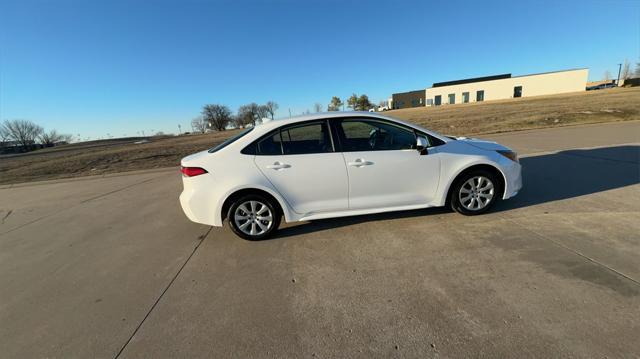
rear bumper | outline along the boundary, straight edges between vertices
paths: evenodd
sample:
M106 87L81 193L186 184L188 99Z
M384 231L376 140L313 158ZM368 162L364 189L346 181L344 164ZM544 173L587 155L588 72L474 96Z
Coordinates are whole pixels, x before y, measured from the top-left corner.
M211 198L210 194L197 193L191 188L185 188L179 197L180 204L184 212L188 219L194 222L218 227L222 226L222 219L220 215L216 215L215 211L212 210L217 202Z
M183 211L189 220L194 222L198 222L197 218L196 217L191 210L189 204L190 198L192 197L191 194L187 193L187 191L184 191L180 194L179 199L180 203Z

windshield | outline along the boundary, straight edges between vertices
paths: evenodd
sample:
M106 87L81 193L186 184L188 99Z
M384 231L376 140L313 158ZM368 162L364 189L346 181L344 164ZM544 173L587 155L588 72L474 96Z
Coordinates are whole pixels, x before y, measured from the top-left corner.
M208 150L209 153L213 153L216 152L232 143L245 135L250 132L253 128L253 127L246 129L238 134L232 137L227 139L219 144Z

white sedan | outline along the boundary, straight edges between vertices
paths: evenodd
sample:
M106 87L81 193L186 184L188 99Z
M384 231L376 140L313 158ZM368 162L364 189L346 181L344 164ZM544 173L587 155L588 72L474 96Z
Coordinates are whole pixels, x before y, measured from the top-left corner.
M242 238L253 240L263 239L277 230L282 217L288 222L434 207L447 205L466 216L484 213L498 200L515 196L522 187L521 168L516 153L498 143L466 138L451 138L403 121L370 113L334 112L268 122L248 129L213 148L186 157L181 160L184 189L180 197L182 208L191 221L220 227L226 218L233 231Z

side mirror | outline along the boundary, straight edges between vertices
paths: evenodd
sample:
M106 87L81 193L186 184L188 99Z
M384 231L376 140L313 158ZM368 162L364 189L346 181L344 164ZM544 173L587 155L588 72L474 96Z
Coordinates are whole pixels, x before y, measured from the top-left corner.
M427 154L428 141L425 137L419 136L417 136L416 144L416 148L420 153L422 155Z

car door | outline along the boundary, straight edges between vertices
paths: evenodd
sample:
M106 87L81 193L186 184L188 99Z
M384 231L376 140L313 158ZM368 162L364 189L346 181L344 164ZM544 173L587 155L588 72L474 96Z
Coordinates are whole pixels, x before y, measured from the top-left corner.
M346 164L349 181L349 209L364 209L426 204L433 200L437 189L440 175L440 159L437 153L416 150L416 132L412 129L391 121L362 118L334 120L333 129L337 134Z
M348 209L348 180L343 157L341 153L335 151L328 124L324 121L313 121L285 126L269 134L258 141L256 150L255 163L295 212L305 214L343 210Z

